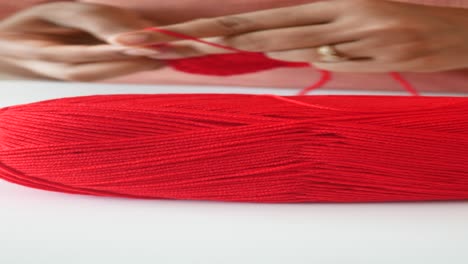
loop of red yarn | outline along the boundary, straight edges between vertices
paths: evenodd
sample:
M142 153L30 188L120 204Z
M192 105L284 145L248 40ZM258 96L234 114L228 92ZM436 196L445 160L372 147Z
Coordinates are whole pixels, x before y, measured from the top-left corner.
M167 61L174 69L185 72L190 73L208 75L227 76L234 75L257 72L265 70L269 70L282 67L310 67L310 64L304 63L291 62L276 60L269 58L262 53L256 52L249 52L221 45L216 43L208 42L198 38L156 27L146 29L178 38L191 40L233 52L233 53L208 55L196 57L180 59L172 59Z
M23 185L53 191L104 196L175 199L264 202L362 202L452 200L468 199L468 98L434 97L334 96L306 96L286 97L259 95L170 94L166 95L114 95L67 98L5 108L0 111L0 178Z

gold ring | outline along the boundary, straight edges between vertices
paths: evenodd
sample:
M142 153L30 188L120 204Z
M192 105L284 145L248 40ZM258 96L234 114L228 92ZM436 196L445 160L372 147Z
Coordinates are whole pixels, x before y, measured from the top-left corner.
M320 56L320 60L323 62L338 62L346 60L347 59L343 56L339 54L339 53L334 46L330 45L325 45L317 48L317 52Z

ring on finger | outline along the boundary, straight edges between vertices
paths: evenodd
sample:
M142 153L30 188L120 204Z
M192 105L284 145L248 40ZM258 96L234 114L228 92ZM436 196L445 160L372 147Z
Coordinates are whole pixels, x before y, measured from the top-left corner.
M348 60L346 57L339 53L333 45L324 45L317 48L316 49L316 50L320 57L320 61L323 62L339 62Z

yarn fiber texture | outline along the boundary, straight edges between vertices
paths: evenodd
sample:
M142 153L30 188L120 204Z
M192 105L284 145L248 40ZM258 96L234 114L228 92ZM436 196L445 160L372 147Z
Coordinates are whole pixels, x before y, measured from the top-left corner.
M308 96L286 97L263 95L181 95L169 94L165 95L115 95L80 97L54 100L5 108L0 114L0 178L30 187L69 193L146 198L263 202L353 202L459 200L468 198L468 99L462 98L356 96Z

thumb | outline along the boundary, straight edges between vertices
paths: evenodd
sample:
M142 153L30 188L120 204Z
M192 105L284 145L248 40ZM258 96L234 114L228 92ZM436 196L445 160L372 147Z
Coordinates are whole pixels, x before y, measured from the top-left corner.
M61 2L42 5L42 7L35 10L33 16L41 20L65 27L77 29L88 33L105 42L113 44L123 44L116 40L117 36L123 33L137 31L147 27L154 26L154 22L144 19L137 13L133 11L105 5L74 2ZM129 40L137 46L137 43L146 41L144 34L141 36L134 36ZM72 18L77 18L78 20Z

